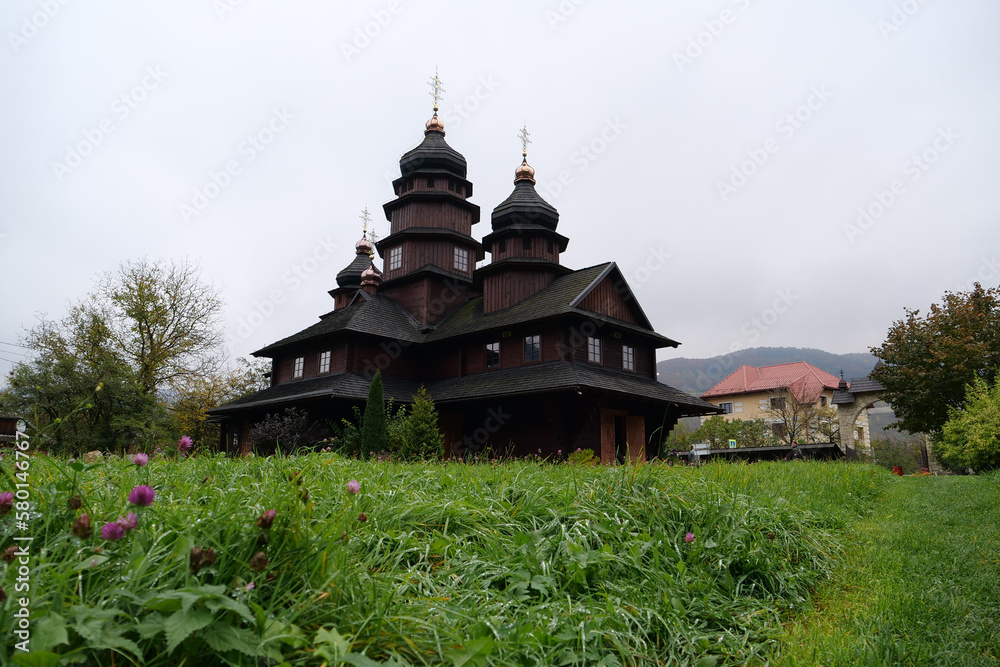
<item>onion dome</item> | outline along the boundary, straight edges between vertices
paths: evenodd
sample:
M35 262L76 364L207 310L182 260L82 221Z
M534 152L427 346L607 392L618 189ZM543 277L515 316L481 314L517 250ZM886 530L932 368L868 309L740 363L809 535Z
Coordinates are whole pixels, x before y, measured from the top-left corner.
M361 275L361 285L377 285L381 283L382 276L380 271L373 264L369 264L368 268L363 271Z
M524 159L515 172L514 191L492 211L492 229L496 231L513 224L529 224L541 226L551 231L555 231L559 218L558 211L538 194L535 188L534 170Z
M522 162L522 163L515 171L515 184L521 180L528 180L533 184L535 183L534 176L535 172L533 168L528 165L525 157Z
M356 252L356 258L345 268L336 275L337 283L339 287L357 287L361 285L363 271L371 265L372 242L365 235L355 244Z
M425 124L425 137L421 144L404 154L399 161L401 176L406 177L418 172L445 173L464 179L467 177L467 163L465 158L457 151L450 147L444 139L445 135L444 127L435 110L434 116Z

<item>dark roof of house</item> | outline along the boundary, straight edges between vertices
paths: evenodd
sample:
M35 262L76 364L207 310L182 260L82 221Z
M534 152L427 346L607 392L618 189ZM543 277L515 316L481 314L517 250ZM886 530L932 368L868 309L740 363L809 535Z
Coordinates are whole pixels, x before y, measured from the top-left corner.
M839 389L833 394L832 404L850 404L854 403L856 395L861 393L880 392L885 392L885 387L875 380L866 377L852 379L847 390Z
M424 340L429 342L442 340L456 336L534 322L562 315L573 314L640 334L665 346L677 346L677 342L656 333L649 328L608 317L576 306L587 292L612 270L618 267L612 262L574 271L559 277L546 287L535 294L506 309L486 314L482 310L482 298L471 299L439 324L436 329L428 333Z
M658 403L667 402L682 406L687 414L712 414L721 412L720 408L652 379L585 363L567 363L555 361L529 365L446 379L427 384L427 389L432 399L439 403L451 403L490 397L514 396L547 392L590 389L609 392ZM310 398L330 398L364 400L368 394L370 378L367 374L338 374L279 384L210 411L210 414L223 414L246 409L267 407ZM418 383L383 375L384 396L399 402L410 402L419 387Z
M371 379L368 375L340 373L278 384L209 411L209 414L223 414L253 408L276 406L296 400L315 398L344 398L358 400L367 399ZM383 393L385 398L408 403L419 388L419 383L383 376Z
M360 290L350 306L327 313L318 323L252 353L256 356L266 356L283 347L343 331L349 331L414 343L437 342L458 336L534 322L563 315L574 315L638 334L662 346L678 346L677 342L654 332L640 309L640 324L633 324L584 309L576 305L602 279L618 267L612 262L570 272L557 278L545 288L511 307L488 314L482 312L482 296L470 299L428 332L395 300L380 294L372 295ZM431 265L426 265L425 269L453 277ZM630 302L639 308L633 297Z
M293 335L280 340L252 353L255 356L269 356L268 353L285 346L342 331L350 331L411 342L420 342L422 338L417 321L401 306L393 299L380 295L370 295L362 291L350 306L332 311L323 317L321 321Z
M433 382L426 387L435 402L445 403L480 398L506 396L575 389L595 389L658 402L665 401L692 408L691 414L712 414L721 412L720 408L652 379L587 363L571 363L555 361L496 370Z

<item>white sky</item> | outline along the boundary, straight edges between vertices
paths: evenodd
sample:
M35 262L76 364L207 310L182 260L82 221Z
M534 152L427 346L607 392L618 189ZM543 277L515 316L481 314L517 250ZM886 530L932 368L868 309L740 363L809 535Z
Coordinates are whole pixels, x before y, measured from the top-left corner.
M707 357L741 346L799 346L854 353L878 344L906 306L925 309L947 290L1000 283L1000 39L1000 5L992 0L714 0L710 2L507 2L184 0L154 3L118 0L3 0L0 11L0 244L4 273L0 295L0 373L18 359L18 335L40 312L56 318L92 288L94 275L134 258L196 259L206 279L222 287L232 350L240 356L300 330L331 309L335 274L351 261L364 206L372 210L380 236L388 232L381 205L389 199L400 155L418 143L432 107L427 82L437 66L447 92L442 107L449 144L466 156L483 220L472 231L480 239L489 232L490 211L509 194L521 149L516 133L526 121L540 191L562 214L558 231L571 239L562 263L576 269L613 259L624 270L657 331L684 343L661 356ZM215 197L186 221L180 206L194 206L196 189ZM236 167L217 191L210 176L231 162ZM859 206L880 216L857 225Z

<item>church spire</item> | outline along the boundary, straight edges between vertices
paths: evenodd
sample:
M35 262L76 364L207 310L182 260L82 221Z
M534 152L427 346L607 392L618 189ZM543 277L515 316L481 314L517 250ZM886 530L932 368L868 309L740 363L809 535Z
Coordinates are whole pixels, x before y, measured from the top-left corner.
M438 118L439 104L443 97L445 90L439 77L436 69L433 77L428 82L432 89L431 94L434 100L433 107L433 116L425 125L425 134L435 131L439 132L444 135L444 123Z
M530 133L526 130L526 122L518 135L522 144L522 163L515 171L515 184L523 180L535 184L534 176L535 172L533 168L529 166L526 160L527 152L527 147L532 141L529 139Z

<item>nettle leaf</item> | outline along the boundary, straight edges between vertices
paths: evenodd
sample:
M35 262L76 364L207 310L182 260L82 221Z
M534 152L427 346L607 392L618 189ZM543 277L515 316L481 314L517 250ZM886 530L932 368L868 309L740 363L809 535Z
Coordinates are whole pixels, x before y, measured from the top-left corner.
M329 661L335 660L349 653L351 649L351 642L345 639L335 628L328 630L324 628L320 628L317 632L313 643L319 645L316 650L317 655Z
M33 651L29 653L17 653L12 657L13 663L21 667L58 667L60 664L60 656L51 652L43 651Z
M480 637L482 638L468 640L462 650L448 652L446 657L452 661L453 667L463 667L468 664L471 667L479 667L486 664L488 657L492 653L494 646L494 641L492 637Z
M164 630L164 615L155 612L148 614L137 624L136 628L140 636L144 639L151 639Z
M339 659L343 662L354 665L357 667L385 667L386 663L379 663L362 654L351 653Z
M246 605L231 598L223 596L217 596L209 599L205 601L205 606L210 610L214 612L224 609L235 612L251 623L256 623L255 616Z
M60 644L65 644L69 642L65 619L58 614L51 613L36 621L32 630L31 643L32 653L47 651Z
M204 609L189 611L180 610L167 617L164 622L164 628L166 632L167 646L167 654L172 653L177 646L194 632L203 628L210 624L214 618L212 612Z
M222 653L235 650L252 657L266 655L261 649L257 637L248 629L237 628L224 622L218 622L213 624L209 632L204 633L204 640L216 651ZM281 659L280 651L277 659Z

